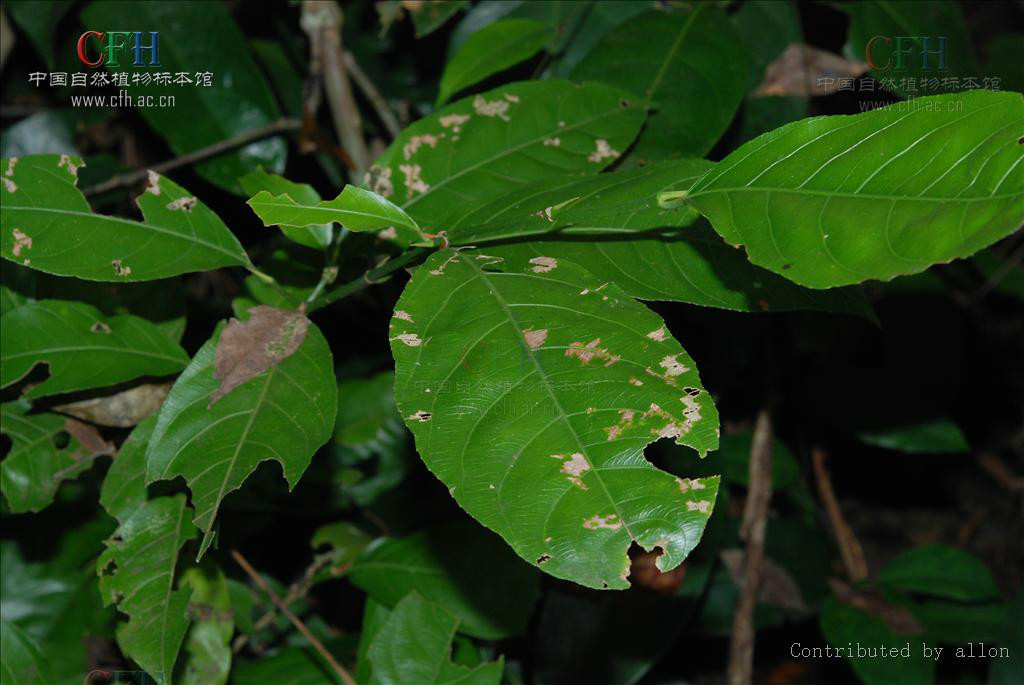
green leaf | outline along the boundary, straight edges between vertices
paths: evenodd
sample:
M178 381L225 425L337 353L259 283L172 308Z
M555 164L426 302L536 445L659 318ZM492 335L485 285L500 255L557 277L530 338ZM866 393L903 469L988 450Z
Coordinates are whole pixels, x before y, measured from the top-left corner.
M1000 595L991 573L981 561L964 550L939 544L925 546L912 548L887 564L878 574L878 581L909 592L916 592L965 601L993 599Z
M105 605L114 604L129 617L128 623L119 625L116 638L122 650L160 683L170 683L176 659L190 621L187 610L192 590L187 588L175 590L175 571L180 549L197 534L189 516L191 510L183 494L146 499L145 454L156 420L152 416L137 426L122 447L104 482L100 502L120 523L97 562L100 589Z
M1024 147L1017 143L1024 120L1024 95L972 90L964 93L922 98L857 115L813 118L795 122L747 143L721 161L691 188L689 198L730 244L744 246L752 262L808 287L824 288L920 272L935 263L966 256L1019 229L1024 216Z
M988 685L1014 685L1021 679L1021 675L1024 671L1024 593L1019 593L1015 599L1007 605L1007 619L1003 626L1002 633L998 642L1009 651L1009 658L993 659L989 672Z
M822 632L833 648L845 650L852 647L854 653L852 657L842 654L865 685L890 685L894 683L909 685L930 685L934 682L935 660L923 655L923 642L920 638L893 633L882 620L853 607L841 603L830 596L823 605L820 620ZM856 650L857 644L874 651L858 657ZM890 656L892 650L909 649L909 654L905 651L900 655ZM886 656L879 656L881 648L886 649Z
M37 644L18 627L4 619L0 619L0 671L4 685L49 685L53 682L47 662Z
M235 319L226 326L219 323L212 337L201 348L173 386L161 410L146 454L148 482L184 476L192 494L196 525L206 533L199 555L212 543L212 526L221 503L228 493L238 488L263 460L274 459L280 463L289 486L293 488L311 461L313 453L330 438L336 412L337 390L330 351L319 329L311 322L295 352L228 391L215 374L219 344L226 330L237 331L237 337L255 346L262 338ZM265 342L268 350L298 339L294 329L302 320L288 320L277 331L270 327L265 332L274 338ZM244 359L261 351L237 346L224 350L225 360L237 362L235 355ZM267 307L250 309L248 323L262 327L267 318L256 319Z
M5 3L5 9L17 25L28 35L29 39L48 67L53 70L55 66L54 35L55 31L61 19L74 3L69 0L58 0L42 3L25 0L11 0Z
M49 273L92 280L124 282L157 279L188 272L209 270L225 266L248 266L250 261L238 241L217 215L182 188L164 177L151 173L149 187L136 200L146 221L141 222L93 213L76 183L80 158L52 155L0 160L3 183L0 213L0 254L6 259Z
M95 455L66 432L67 423L74 420L54 413L33 413L30 402L22 400L0 404L3 434L8 435L11 441L11 448L0 465L0 487L13 512L39 511L51 504L61 483L65 480L75 478L93 465Z
M389 422L398 417L394 399L394 374L390 372L381 372L369 378L346 379L339 382L338 389L339 402L334 434L335 441L342 445L353 447L363 446L374 441L387 426Z
M404 211L376 193L349 184L334 200L322 201L296 200L292 194L274 194L264 190L252 197L247 203L266 225L310 226L335 221L351 231L373 231L394 228L405 244L424 237L417 224Z
M328 579L347 571L348 567L370 543L372 538L366 533L348 521L340 521L322 526L316 530L310 540L310 545L314 550L326 546L330 547L330 566L323 575L322 579Z
M599 172L626 150L644 122L644 109L623 91L598 84L574 85L562 80L518 82L458 101L407 127L371 169L366 182L370 189L400 205L421 226L440 230L470 207L485 203L524 185L580 171Z
M184 658L182 674L176 681L188 685L225 685L231 667L232 651L229 644L234 630L234 623L231 601L226 580L222 570L207 559L201 565L187 569L181 575L180 586L193 588L188 608L192 621L184 645Z
M358 683L370 683L372 678L372 668L369 658L369 650L373 640L390 615L392 611L376 601L371 597L367 597L364 607L359 642L357 649L357 660L354 675Z
M439 107L453 95L462 90L533 56L546 45L551 35L550 29L538 20L510 18L497 21L475 33L466 41L446 66L440 82L440 88L435 106Z
M850 25L845 52L850 56L873 67L870 73L877 79L889 79L896 93L911 97L935 92L901 83L906 79L914 79L915 83L931 78L941 79L952 76L977 78L983 76L974 55L971 39L959 4L942 0L866 0L861 2L842 3L836 6L850 15ZM945 39L944 68L940 69L940 42ZM931 52L925 61L925 51Z
M457 12L468 4L468 0L425 0L415 3L402 3L411 16L415 29L416 38L423 38L438 29L445 23Z
M160 33L159 52L160 72L212 73L212 87L193 84L170 89L157 83L131 85L131 97L175 95L174 107L139 107L138 112L167 142L175 155L184 155L271 123L279 118L280 114L270 89L250 54L244 37L230 13L227 5L195 0L165 5L138 0L98 0L88 4L80 13L85 26L104 27L121 27L126 16L131 16L131 31L142 31L144 37L155 31ZM277 174L283 170L288 150L284 138L280 136L257 141L198 163L194 167L200 175L226 190L240 193L238 178L261 166ZM136 67L122 60L118 65L106 64L107 71L133 73L154 71L149 65ZM149 55L142 52L144 63Z
M95 307L79 302L49 300L24 304L0 319L0 388L24 378L38 364L46 364L50 374L47 379L26 389L24 396L33 398L91 388L104 387L143 376L160 376L176 373L188 364L188 356L176 342L164 335L156 325L144 319L128 315L105 317Z
M416 592L411 592L398 603L377 632L367 653L372 666L372 685L379 685L457 685L499 685L503 668L503 660L483 663L473 669L451 662L451 644L459 622L458 618L441 607L426 600Z
M648 12L633 18L611 31L573 72L572 78L577 81L593 80L622 88L650 101L654 111L630 154L644 161L673 157L700 157L707 153L728 127L745 93L748 75L743 44L724 12L710 3L701 3L685 13Z
M969 451L969 446L960 428L954 423L948 420L939 420L883 431L862 432L857 436L865 443L883 448L911 453L957 453Z
M264 192L271 195L283 195L290 199L295 198L296 202L305 206L317 205L322 199L312 186L293 182L281 176L268 173L260 167L238 179L243 191L252 196ZM322 223L306 225L280 225L282 232L294 242L316 249L325 249L330 245L332 237L332 226L329 220Z
M633 0L603 0L599 2L583 3L573 0L556 0L549 2L523 2L524 11L537 12L537 7L551 6L549 23L556 32L548 51L558 50L550 75L561 78L569 76L577 65L590 54L604 37L628 20L651 9L654 3L640 2Z
M741 311L781 311L807 309L853 313L874 319L864 295L853 288L824 293L797 286L787 280L754 266L719 238L703 219L695 223L695 212L684 204L658 203L659 195L684 189L713 164L702 160L677 160L593 176L574 175L561 180L545 180L519 189L453 221L448 237L453 245L538 235L542 240L487 246L490 254L528 258L545 255L576 262L601 279L614 282L628 294L639 299L677 301ZM680 230L652 230L678 226Z
M335 673L312 648L285 647L257 660L239 663L232 671L232 685L324 685L330 683L341 683Z
M480 252L441 250L418 269L397 304L391 328L392 352L396 362L396 397L400 413L415 436L419 455L469 514L504 538L520 556L555 576L595 588L627 588L628 548L633 540L648 550L660 546L659 569L675 568L696 545L712 508L719 480L684 481L652 467L643 457L644 446L660 437L671 437L703 454L717 446L717 413L709 395L702 388L692 360L669 334L661 318L617 288L570 263L543 256L527 260L499 260Z
M352 583L367 592L372 599L392 608L411 591L417 591L459 618L461 632L484 639L499 639L523 633L539 593L539 576L533 569L519 560L496 536L469 521L457 521L403 538L383 539L371 545L353 565L347 576ZM487 559L488 574L480 574L480 561ZM502 592L494 592L494 587L502 587Z

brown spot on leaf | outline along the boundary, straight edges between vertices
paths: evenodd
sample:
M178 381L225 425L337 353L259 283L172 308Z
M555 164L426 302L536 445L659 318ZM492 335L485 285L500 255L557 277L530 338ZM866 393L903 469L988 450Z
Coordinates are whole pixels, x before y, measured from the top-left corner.
M605 367L610 366L620 360L621 356L617 355L613 355L605 348L598 347L601 338L596 338L585 344L578 341L570 343L568 348L565 352L565 356L578 358L583 364L587 364L594 359L601 359L606 360Z
M545 329L535 330L527 329L523 331L524 338L528 346L532 349L536 349L542 346L546 340L548 331Z
M193 197L181 197L167 204L166 209L173 211L177 211L182 210L190 213L197 203L197 198Z
M302 312L278 309L260 305L249 310L250 318L244 322L232 317L224 329L216 348L214 378L222 382L211 396L208 407L214 404L236 387L272 368L296 352L306 337L309 321Z
M402 333L394 338L410 347L419 347L423 342L417 334L413 333Z
M147 172L148 185L145 192L147 192L155 196L159 196L161 193L161 189L159 185L160 177L157 173L149 169Z
M8 192L13 193L17 191L17 186L14 181L6 177L2 177L2 181L5 189Z
M132 271L131 267L124 265L121 259L114 259L111 263L114 269L115 274L119 276L126 277L130 275Z
M90 327L90 331L94 333L99 333L103 334L110 335L112 331L108 324L101 321L97 321Z
M405 311L401 310L395 310L392 317L413 323L414 323L413 319L409 313Z
M616 514L612 514L605 516L596 515L584 520L583 527L590 530L603 529L616 530L622 527L623 524Z
M666 330L664 326L662 326L657 329L648 333L646 337L652 340L660 342L666 340Z
M662 359L659 363L660 366L665 369L666 376L675 377L689 370L689 368L679 362L676 355L668 355Z
M529 260L529 263L533 265L532 270L535 273L546 273L550 272L556 268L558 264L556 258L543 256L539 256Z
M607 140L601 139L595 140L596 150L587 157L588 161L595 163L599 163L605 159L614 159L620 157L620 152L611 148Z
M69 156L65 154L61 154L58 166L60 168L66 168L69 174L76 178L78 170L82 165L78 165L74 164Z
M587 486L583 483L582 478L586 471L590 470L591 466L583 454L579 452L575 452L567 458L561 454L555 454L550 456L560 460L565 459L561 467L561 472L567 474L569 481L583 490L588 490Z
M431 413L423 410L419 410L405 418L409 421L426 422L430 420L432 416Z
M14 241L12 248L12 252L14 256L20 256L21 250L24 249L31 249L33 245L33 241L32 238L17 228L13 228L12 234Z
M473 104L474 110L478 115L492 117L497 117L505 121L509 121L510 119L507 114L510 104L510 100L502 100L488 101L478 94L474 99Z

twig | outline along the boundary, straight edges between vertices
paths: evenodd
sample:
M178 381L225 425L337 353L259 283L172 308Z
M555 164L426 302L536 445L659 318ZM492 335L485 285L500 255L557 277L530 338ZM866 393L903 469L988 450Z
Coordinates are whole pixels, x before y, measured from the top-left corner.
M351 171L351 178L361 180L369 165L369 155L363 135L361 119L347 75L341 33L343 17L341 9L333 0L304 0L300 23L310 40L313 67L322 77L336 132L342 146L352 160L354 167Z
M984 471L990 475L1002 487L1009 492L1024 492L1024 476L1016 475L1007 464L994 453L984 452L979 455L979 463Z
M862 547L842 514L834 492L829 474L825 466L825 451L815 446L812 450L812 460L817 488L839 546L841 561L849 579L853 581L860 581L868 578L868 569Z
M344 63L353 80L371 104L393 140L401 133L401 125L385 99L368 76L359 65L352 53L346 50L344 54Z
M237 550L233 549L230 553L235 560L251 578L270 598L273 602L289 619L294 625L328 663L335 672L346 685L357 685L355 681L345 668L338 663L334 657L310 631L306 626L288 607L251 565L245 557Z
M431 248L420 247L411 249L375 268L367 271L360 277L343 285L338 288L327 293L318 301L312 303L307 311L311 312L321 309L389 276L400 269L418 259L429 252Z
M152 166L150 170L159 173L164 173L208 158L272 135L299 129L302 123L294 119L281 119L275 122L262 127L245 132L234 137ZM87 196L95 195L121 187L133 185L147 179L148 170L140 170L131 173L115 175L106 181L85 189L83 193Z
M754 641L755 637L754 618L762 577L761 571L764 558L764 543L768 509L772 492L772 460L773 428L771 415L768 409L762 409L758 414L754 429L749 466L749 486L740 529L740 538L746 540L744 579L736 606L730 640L729 658L726 681L730 685L749 685L752 681Z

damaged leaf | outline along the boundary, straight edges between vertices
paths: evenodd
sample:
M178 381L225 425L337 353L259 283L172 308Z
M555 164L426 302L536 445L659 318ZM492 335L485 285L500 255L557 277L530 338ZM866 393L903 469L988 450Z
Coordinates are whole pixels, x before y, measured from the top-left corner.
M107 548L99 558L96 565L100 590L105 605L113 604L130 619L117 628L117 641L123 652L133 659L162 685L169 685L175 662L190 621L187 610L192 591L188 588L175 589L175 571L180 549L197 534L190 518L191 511L184 494L147 499L144 476L145 452L155 421L152 417L136 427L121 449L104 482L100 502L120 525L106 544Z
M644 112L637 100L622 90L595 83L577 85L561 80L518 82L460 100L408 126L373 166L363 185L398 205L426 230L441 231L468 208L488 202L524 185L576 172L597 173L613 162L630 144L644 122Z
M331 352L318 328L294 312L259 315L264 324L255 323L257 335L249 338L243 334L255 324L220 324L175 383L160 412L146 456L148 482L184 476L192 494L196 525L206 533L200 556L212 541L212 526L223 498L241 485L262 460L278 460L290 487L294 486L307 467L314 452L330 438L336 415L337 388L333 373ZM241 336L231 347L238 355L247 352L279 360L253 376L247 364L243 374L231 376L232 382L239 381L226 394L218 372L218 347L230 329L230 337ZM265 321L283 323L278 336L265 336ZM296 336L301 328L305 328L304 339Z
M300 227L317 225L334 221L352 231L385 231L391 228L403 244L425 239L419 227L402 209L378 194L349 184L334 200L324 201L295 198L292 193L275 194L262 189L247 202L266 226L285 225Z
M38 155L0 160L0 169L6 182L0 190L0 256L16 263L53 274L99 281L143 281L227 266L250 266L249 258L233 234L215 213L185 190L165 177L151 172L148 188L135 199L145 220L138 221L94 213L82 192L76 186L76 171L83 163L81 159L64 155Z
M91 427L53 413L33 412L30 402L24 399L0 405L1 432L11 439L11 449L0 464L0 488L12 512L40 511L51 503L62 481L75 478L93 465L96 456L112 453L110 448ZM78 437L84 437L90 445L81 443Z
M25 389L24 396L34 398L91 388L104 387L143 376L161 376L176 373L188 364L188 356L178 343L164 335L156 324L131 314L106 317L91 305L70 301L45 300L24 304L0 318L0 387L5 387L25 377L38 364L46 364L50 377Z
M130 428L158 410L170 389L171 383L144 383L113 394L53 406L54 410L86 421L104 426Z
M544 255L528 259L502 259L481 251L440 250L417 270L395 309L409 316L392 318L391 341L396 364L395 398L426 465L446 484L456 501L476 519L502 536L520 556L553 575L595 588L626 588L629 563L626 551L633 540L646 549L661 548L658 567L665 572L681 563L698 542L715 500L718 478L682 480L653 467L643 456L643 447L660 438L671 438L704 454L718 445L718 416L710 396L701 386L693 361L669 333L662 319L609 282L604 282L570 262ZM541 345L530 344L529 332L547 330Z
M261 167L238 179L243 190L252 197L264 191L272 195L285 195L302 205L315 205L321 201L321 197L313 187L307 184L294 182L279 175L266 172ZM282 233L297 243L319 250L326 249L331 243L333 232L331 223L328 221L309 225L280 225Z
M209 402L211 406L236 387L267 371L295 353L304 340L310 322L302 312L256 305L248 310L249 317L244 321L234 318L229 320L222 333L216 348L213 377L222 383L212 394Z
M441 607L425 599L417 592L410 592L395 607L377 630L367 651L372 670L371 685L455 685L498 685L501 680L503 660L482 663L472 668L452 662L452 641L460 623L458 618Z
M807 287L826 288L920 272L933 264L967 256L1020 229L1024 217L1024 146L1018 142L1024 121L1024 94L976 90L962 93L926 97L857 115L818 117L791 123L746 143L721 161L689 190L689 199L731 245L744 247L751 262Z

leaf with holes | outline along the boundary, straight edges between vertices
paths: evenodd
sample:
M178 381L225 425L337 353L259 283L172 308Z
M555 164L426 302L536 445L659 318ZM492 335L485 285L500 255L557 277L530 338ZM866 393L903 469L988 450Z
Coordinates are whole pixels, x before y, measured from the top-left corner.
M118 282L152 280L189 272L202 271L228 266L251 266L248 257L238 241L216 214L183 188L164 177L151 172L148 187L136 200L145 218L142 222L94 213L82 192L76 186L77 172L83 163L80 158L63 155L40 155L0 160L0 257L53 274L93 280Z
M659 195L686 189L714 164L703 160L680 160L655 163L644 167L591 176L573 175L561 180L547 180L521 188L455 220L449 231L449 241L457 245L535 235L537 239L487 247L489 254L530 258L547 255L576 262L603 280L613 281L632 297L648 300L677 301L740 311L820 310L849 313L874 318L864 294L853 288L824 292L806 289L750 264L742 254L722 241L693 208L676 201L659 203Z
M497 21L471 35L447 64L441 79L436 105L439 107L453 95L466 88L533 56L547 44L552 32L544 23L533 19L510 18Z
M126 315L106 317L93 307L80 302L45 300L24 304L0 319L0 387L5 387L25 377L38 364L46 364L50 374L47 379L28 388L23 395L33 398L91 388L104 387L143 376L160 376L176 373L188 364L188 356L178 343L164 335L156 324L136 316Z
M377 630L367 651L372 670L371 684L376 685L457 685L497 685L502 680L503 660L482 663L472 668L452 662L452 641L459 626L459 619L438 605L426 600L416 592L410 592L397 604Z
M292 192L276 194L262 189L247 202L253 210L267 226L283 224L296 227L313 226L333 221L352 231L371 231L392 229L406 246L412 241L425 239L419 227L404 211L385 198L373 192L349 184L333 201L310 200L295 196Z
M1024 146L1019 142L1024 125L1024 95L1007 92L974 91L922 98L857 115L820 117L795 122L748 142L719 163L690 189L689 198L729 243L745 247L751 261L808 287L825 288L919 272L932 265L969 255L1019 229L1024 218Z
M138 425L122 447L104 482L100 502L120 524L96 563L100 589L105 605L115 604L130 620L117 628L117 641L122 650L160 683L170 684L175 662L190 621L187 610L192 591L186 588L175 590L175 571L180 549L197 534L190 519L191 511L184 494L147 499L145 479L145 453L156 419L150 418Z
M696 3L694 8L682 13L651 11L633 18L611 31L573 72L572 79L579 81L593 80L622 88L650 101L654 110L630 155L643 160L705 155L728 127L742 100L747 83L746 51L736 31L723 11L711 3Z
M523 558L555 576L598 588L626 588L631 540L648 549L660 547L659 569L675 568L697 544L714 502L719 479L683 480L656 469L644 459L643 447L660 438L671 438L704 454L718 442L717 412L688 355L669 333L662 319L619 289L573 264L548 256L500 260L482 252L441 250L416 271L395 309L390 338L396 365L396 399L401 414L415 436L419 454L463 508L483 524L500 534Z
M163 405L146 455L148 482L184 476L192 494L196 525L206 533L200 552L205 552L213 538L213 523L225 495L238 488L263 460L278 460L290 487L294 487L310 462L314 452L330 438L336 415L337 392L331 353L320 330L298 313L254 306L246 322L221 323L175 383Z
M644 120L644 109L627 92L599 84L575 85L565 81L553 80L515 83L458 101L407 127L367 174L367 187L399 205L423 227L441 231L467 207L490 201L528 183L576 172L598 172L616 160L635 138Z
M26 399L0 404L0 428L11 439L11 448L0 465L0 488L12 512L38 511L50 505L60 485L66 480L75 478L93 465L95 455L112 452L99 443L93 444L99 451L82 444L68 429L70 423L74 431L85 437L77 428L82 425L88 431L94 430L76 421L57 414L32 411L31 405ZM98 433L91 432L89 436L99 437Z

